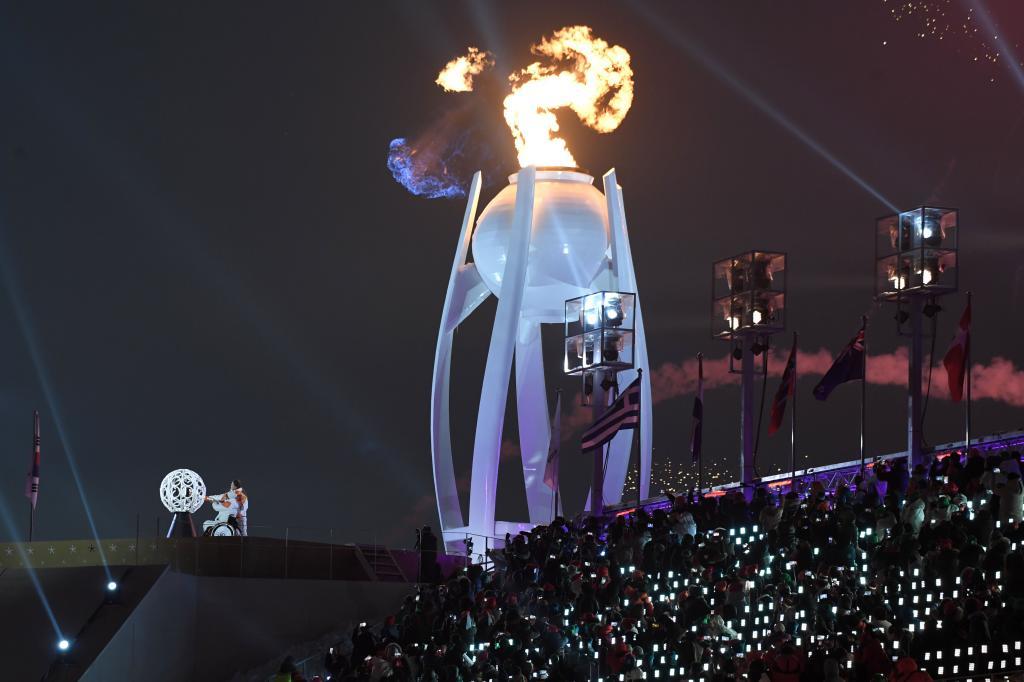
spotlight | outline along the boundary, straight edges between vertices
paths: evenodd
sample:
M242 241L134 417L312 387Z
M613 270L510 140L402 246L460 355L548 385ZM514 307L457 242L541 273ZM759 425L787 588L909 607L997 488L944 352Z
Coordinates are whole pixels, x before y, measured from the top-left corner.
M623 302L621 297L616 295L605 294L604 311L606 325L614 328L623 326L624 316Z
M922 241L929 246L938 246L942 244L943 233L941 225L941 213L931 209L925 209L923 217L921 214L915 215L914 222Z
M118 588L118 583L112 580L108 582L106 587L109 592L113 592L117 590Z
M942 307L940 306L932 300L928 303L922 308L922 312L926 317L932 318L936 316L941 310L942 312Z
M70 646L70 642L66 639L61 639L58 643L58 649L61 651L67 651Z
M751 352L756 356L767 350L767 346L762 344L760 341L755 341L751 347Z
M909 318L909 313L903 310L898 310L894 318L899 324L905 323Z
M736 346L732 352L732 356L736 361L742 360L742 350L740 346Z

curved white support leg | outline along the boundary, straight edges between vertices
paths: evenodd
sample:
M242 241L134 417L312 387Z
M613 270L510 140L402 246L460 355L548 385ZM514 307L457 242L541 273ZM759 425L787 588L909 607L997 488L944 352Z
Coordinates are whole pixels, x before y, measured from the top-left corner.
M449 393L451 353L454 327L482 301L478 287L473 284L474 275L481 287L480 276L471 264L466 264L473 224L475 220L481 185L481 175L478 171L473 177L459 239L454 258L443 310L435 354L431 398L431 443L435 493L442 533L446 530L465 526L454 473L449 418Z
M641 388L641 411L640 452L643 476L640 482L640 494L642 499L648 499L650 492L653 422L652 418L651 373L647 351L639 291L630 247L621 188L617 182L615 172L613 168L603 176L605 194L608 207L612 260L613 284L618 290L636 293L634 356L635 367L643 369L645 373ZM622 432L612 441L604 485L605 504L612 504L621 501L634 434L630 432ZM636 378L637 372L632 370L619 374L619 385L624 388Z
M512 231L485 368L475 436L470 497L470 513L469 532L482 535L494 535L496 494L503 427L511 369L521 314L527 269L528 253L532 229L536 170L533 166L521 170L518 175L515 209Z
M519 439L530 522L537 524L549 522L551 518L554 493L543 481L551 437L548 404L546 393L542 352L540 323L524 320L520 320L515 356L517 410L519 429Z

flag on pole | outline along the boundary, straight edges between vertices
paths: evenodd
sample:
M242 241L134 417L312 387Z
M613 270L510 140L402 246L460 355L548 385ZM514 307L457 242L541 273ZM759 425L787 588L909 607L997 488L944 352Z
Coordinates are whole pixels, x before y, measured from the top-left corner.
M36 507L39 489L40 471L40 424L38 411L34 411L34 422L33 453L32 464L27 476L25 494L29 500L33 509Z
M943 360L943 363L948 375L948 386L951 398L955 403L963 399L964 386L970 343L971 305L969 301L962 314L959 324L957 333Z
M698 353L698 384L692 412L692 428L690 448L692 460L692 463L698 463L701 457L702 447L703 398L703 355Z
M556 403L556 407L551 429L551 436L548 455L545 468L543 481L547 486L553 490L557 490L558 484L559 458L560 441L561 403L561 391L559 391Z
M777 391L772 403L770 424L768 430L768 436L773 435L781 426L785 412L787 400L795 391L796 377L796 362L797 346L794 342Z
M585 452L598 448L609 442L621 429L635 429L639 423L640 417L640 377L638 376L620 395L605 412L601 417L592 424L582 436L581 450Z
M819 400L826 400L834 389L839 385L846 382L856 380L863 380L865 376L865 328L862 324L861 329L837 357L833 364L813 390L815 398Z

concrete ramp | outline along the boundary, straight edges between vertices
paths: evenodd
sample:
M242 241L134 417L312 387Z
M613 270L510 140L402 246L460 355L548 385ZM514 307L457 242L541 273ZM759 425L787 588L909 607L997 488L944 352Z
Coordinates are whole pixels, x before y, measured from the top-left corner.
M290 648L336 630L342 624L364 620L374 622L395 611L413 587L406 583L294 579L257 579L196 576L168 570L161 578L79 679L90 682L120 682L126 680L145 680L149 682L224 682L240 671L255 668Z
M0 611L4 616L0 621L0 639L3 643L8 678L16 680L75 680L91 664L126 621L165 570L166 566L111 567L110 571L121 586L113 599L107 600L107 572L100 566L36 568L36 575L64 636L73 643L69 652L58 661L57 636L26 569L6 568L0 574Z
M348 623L379 620L395 612L420 572L418 552L367 545L328 544L267 538L197 538L104 540L109 557L116 554L136 565L111 567L111 573L121 586L114 600L107 599L107 575L95 542L67 541L0 546L0 637L11 666L9 679L35 681L113 680L220 681L261 665L293 646L317 639ZM57 655L57 636L29 575L34 569L64 636L74 643L67 655ZM438 556L443 576L465 564L464 557Z

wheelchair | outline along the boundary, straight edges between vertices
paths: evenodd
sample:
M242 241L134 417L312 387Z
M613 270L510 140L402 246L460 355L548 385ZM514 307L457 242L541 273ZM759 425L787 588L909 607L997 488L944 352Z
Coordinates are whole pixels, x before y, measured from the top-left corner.
M211 502L211 505L218 514L215 518L203 522L203 537L233 537L241 535L236 520L218 502Z

